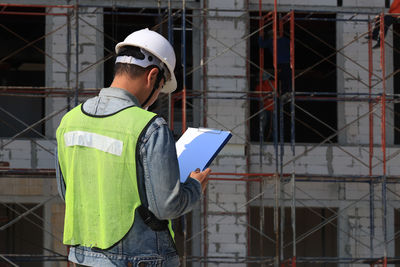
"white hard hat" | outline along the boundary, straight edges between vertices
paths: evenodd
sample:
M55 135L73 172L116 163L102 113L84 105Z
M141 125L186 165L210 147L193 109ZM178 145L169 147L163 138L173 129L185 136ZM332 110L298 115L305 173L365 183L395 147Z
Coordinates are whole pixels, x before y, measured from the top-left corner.
M146 51L150 53L160 60L163 64L157 66L164 68L163 67L164 65L168 68L163 70L170 72L165 74L167 78L161 92L167 93L171 93L176 89L177 85L176 78L174 74L174 70L176 62L175 54L173 48L167 39L158 33L147 28L132 33L126 37L124 41L117 44L115 48L116 53L118 54L120 48L124 46L134 46L139 47L144 54L148 54L144 52ZM128 62L126 58L122 59L116 60L121 63L125 63L136 64L135 61ZM137 65L143 66L143 64L137 64Z

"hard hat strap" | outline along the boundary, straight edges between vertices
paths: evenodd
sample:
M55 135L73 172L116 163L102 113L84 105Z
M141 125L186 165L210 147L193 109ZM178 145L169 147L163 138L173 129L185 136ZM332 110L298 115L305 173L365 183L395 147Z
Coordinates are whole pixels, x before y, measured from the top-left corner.
M159 71L157 75L156 81L152 90L150 94L147 98L142 104L142 107L146 107L145 106L150 100L158 88L162 78L164 78L164 70L159 68L158 67Z

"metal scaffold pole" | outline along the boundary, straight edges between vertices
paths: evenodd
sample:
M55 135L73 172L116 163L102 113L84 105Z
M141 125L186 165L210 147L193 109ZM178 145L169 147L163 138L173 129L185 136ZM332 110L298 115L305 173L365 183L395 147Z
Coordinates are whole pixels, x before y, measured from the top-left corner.
M293 246L292 251L292 267L296 267L296 244L297 246L296 237L296 183L295 179L296 175L296 166L295 155L296 157L295 148L295 19L294 21L295 16L294 11L290 11L290 60L292 85L291 98L291 140L292 160L293 158L292 165L291 183L292 195L291 215L292 237Z
M368 23L368 38L369 36L368 43L368 74L369 106L369 175L372 177L373 173L373 166L374 144L374 129L373 108L374 103L371 96L372 92L372 82L373 64L372 41L372 23L370 20ZM375 233L374 224L374 182L372 178L369 185L370 189L370 258L374 257L374 237Z
M182 106L182 135L186 130L186 124L187 120L186 115L186 1L182 0L182 41L181 45L182 59L182 65L183 69L182 73L183 81L183 85ZM186 215L182 216L183 224L183 248L184 252L183 259L182 263L183 267L186 267L187 253L187 224Z
M259 46L259 66L258 81L259 89L262 93L264 66L264 50L262 46ZM263 117L265 112L262 112L260 117L259 120L259 135L260 144L259 155L259 159L260 169L262 166L263 142L264 140L264 130L265 132L264 126L262 122L264 118ZM262 12L262 0L259 0L259 28L262 29L258 32L259 38L260 39L264 39L264 28L263 30L264 22L264 18ZM258 101L259 105L259 109L263 109L263 100ZM262 98L266 97L270 97L268 96L260 95Z
M168 0L168 39L171 45L173 46L173 22L171 0ZM172 101L171 96L172 98L172 94L168 94L168 124L171 129L172 127L172 111L171 113L172 108L171 105Z
M262 233L266 232L264 228L265 218L264 197L262 193L264 189L264 179L260 179L259 186L260 198L260 202L259 217L260 215L259 224L259 231ZM265 132L264 126L262 122L265 115L265 110L261 114L259 121L259 141L260 139L259 147L260 145L259 152L259 158L260 172L262 172L263 143L264 137L264 130ZM262 93L263 80L262 80L264 69L264 50L260 45L259 50L259 65L260 67L258 76L259 82L259 89ZM264 22L264 18L262 12L262 0L259 0L259 28L261 29L258 34L260 39L264 39L264 28L263 30ZM264 254L264 238L260 236L259 246L260 256ZM259 109L263 108L263 100L259 100ZM260 95L263 97L270 97L268 96ZM263 262L261 266L266 266Z
M382 117L381 124L382 152L383 170L382 183L382 213L383 211L382 222L383 235L384 241L383 266L386 267L388 254L387 253L387 212L386 179L386 172L387 168L386 163L386 76L385 71L386 67L385 64L385 36L384 27L385 29L384 18L385 16L383 12L380 16L380 33L379 31L380 39L380 60L382 72L382 87L381 106L382 106L381 113L382 111L381 119Z
M79 95L79 0L75 0L75 89L74 102L74 106L77 106L79 101L78 99Z
M278 77L277 54L277 25L278 21L277 6L277 0L274 0L273 23L273 56L274 78L274 135L275 163L275 192L274 219L275 245L275 253L274 266L277 267L279 266L280 256L280 239L279 214L280 196L281 192L280 187L281 180L280 179L280 167L278 144L278 106L279 108L277 96L279 92L278 87ZM279 95L279 100L281 97Z
M183 73L182 74L183 84L182 95L183 93L182 100L182 135L186 130L186 126L187 120L186 115L187 117L186 104L186 74L186 1L182 0L182 40L181 44L182 60Z

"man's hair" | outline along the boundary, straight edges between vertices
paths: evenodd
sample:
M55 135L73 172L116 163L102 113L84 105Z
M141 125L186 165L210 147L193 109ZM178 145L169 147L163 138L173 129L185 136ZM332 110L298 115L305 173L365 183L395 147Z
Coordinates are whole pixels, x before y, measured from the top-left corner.
M132 64L120 63L116 63L114 66L114 77L118 75L127 74L129 75L131 79L134 79L144 74L147 70L151 70L153 68L157 68L157 66L156 65L152 65L145 68L142 67L137 65ZM119 49L117 56L129 56L134 57L138 59L144 59L145 55L141 52L139 47L131 46L124 46Z

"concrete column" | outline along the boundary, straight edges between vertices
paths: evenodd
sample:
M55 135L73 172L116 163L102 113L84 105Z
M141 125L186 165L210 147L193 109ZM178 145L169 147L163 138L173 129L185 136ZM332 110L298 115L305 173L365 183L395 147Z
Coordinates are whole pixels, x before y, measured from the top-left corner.
M219 1L208 0L206 5L211 9L227 9L238 10L233 12L215 11L210 11L207 22L207 41L208 59L207 72L208 82L207 87L209 91L215 91L208 94L207 116L208 127L227 130L233 129L233 136L231 140L211 167L214 172L246 172L245 145L246 118L247 106L246 101L231 99L213 99L213 97L233 97L238 95L234 93L229 94L221 93L225 91L247 92L246 60L237 55L246 56L247 40L243 39L248 33L246 8L245 1L233 1L229 0ZM232 257L236 256L243 257L247 255L247 221L245 204L246 200L246 185L242 182L210 182L208 189L208 211L207 218L208 248L207 255L211 257ZM234 266L247 266L243 264ZM217 266L227 266L221 264Z

